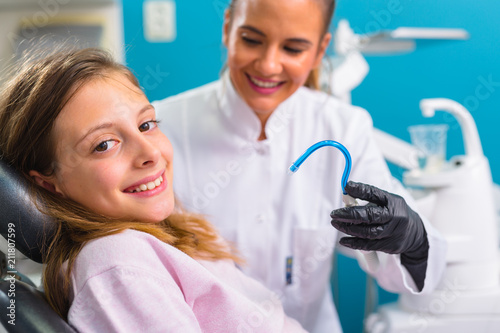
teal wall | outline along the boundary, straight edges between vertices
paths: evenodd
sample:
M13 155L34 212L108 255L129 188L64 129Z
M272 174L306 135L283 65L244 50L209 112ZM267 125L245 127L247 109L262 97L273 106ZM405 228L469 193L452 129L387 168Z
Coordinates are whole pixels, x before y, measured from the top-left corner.
M149 98L153 100L164 98L217 79L224 60L222 39L222 24L226 0L193 0L175 1L177 12L177 37L175 41L170 43L150 43L145 40L143 32L142 6L144 1L134 0L123 0L125 35L126 59L127 63L135 72L144 87Z
M353 103L364 107L372 114L375 126L408 141L407 129L409 125L432 122L449 124L448 156L464 153L458 125L454 119L440 112L431 120L422 118L418 105L421 98L447 97L467 105L476 121L485 153L490 160L494 181L500 184L500 157L496 148L498 126L500 122L500 65L498 60L500 53L500 30L497 24L500 20L500 2L496 0L471 1L467 0L339 0L334 25L342 18L346 18L357 33L373 32L376 28L393 29L401 26L463 28L470 32L470 41L436 43L420 42L415 53L388 57L368 57L370 72L367 78L353 93ZM171 43L149 43L143 38L142 19L142 0L123 0L127 64L134 70L151 100L163 98L217 79L225 57L221 41L222 17L227 0L190 0L176 1L177 11L177 39ZM339 312L345 333L361 333L364 307L365 276L354 260L338 255L339 273ZM380 291L380 303L395 300L395 295ZM400 176L401 170L392 168L395 175Z

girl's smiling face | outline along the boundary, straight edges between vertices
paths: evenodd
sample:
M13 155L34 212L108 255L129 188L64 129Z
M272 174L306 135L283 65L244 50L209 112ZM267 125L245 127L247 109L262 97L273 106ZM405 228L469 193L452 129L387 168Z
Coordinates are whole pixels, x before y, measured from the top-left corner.
M306 82L310 72L320 64L331 38L330 33L324 34L325 26L320 2L311 0L239 0L233 13L227 11L224 26L224 42L228 50L228 66L232 82L239 94L256 113L261 120L265 121L278 105L289 97Z
M53 130L53 136L56 147L55 175L47 177L34 171L30 173L39 184L60 195L79 203L88 209L109 217L135 221L158 222L166 218L174 209L174 198L172 186L173 170L172 166L173 150L169 140L158 128L154 109L145 96L127 77L121 74L112 74L107 77L91 80L78 89L56 118Z

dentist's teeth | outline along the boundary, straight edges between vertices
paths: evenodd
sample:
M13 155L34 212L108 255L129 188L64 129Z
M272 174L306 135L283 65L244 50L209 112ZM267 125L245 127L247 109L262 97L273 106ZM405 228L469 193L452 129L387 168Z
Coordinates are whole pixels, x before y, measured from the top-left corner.
M160 178L156 179L154 182L155 186L159 186L161 183L161 182Z
M154 182L150 182L148 183L147 184L147 189L150 190L154 189L156 186Z
M276 87L281 83L277 82L268 82L259 80L253 77L250 77L251 81L256 85L262 88L274 88Z
M146 191L148 188L146 184L141 184L139 187L141 191Z

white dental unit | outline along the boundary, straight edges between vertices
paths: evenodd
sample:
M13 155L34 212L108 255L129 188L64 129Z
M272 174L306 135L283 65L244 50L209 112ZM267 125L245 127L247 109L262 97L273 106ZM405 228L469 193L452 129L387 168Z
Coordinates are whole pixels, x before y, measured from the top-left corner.
M500 282L498 214L500 199L499 187L493 184L488 160L484 155L476 125L469 111L455 101L443 98L421 100L420 108L424 117L433 117L436 111L444 111L455 117L461 128L465 151L464 156L455 156L432 169L419 167L422 152L417 147L382 131L376 130L376 139L386 159L392 163L407 170L403 175L403 183L415 197L419 209L442 234L448 242L447 265L442 281L434 293L427 295L400 295L396 303L381 306L365 319L365 332L376 333L402 332L407 333L420 332L431 333L500 332ZM323 77L338 88L331 92L349 101L351 92L366 76L368 67L362 56L363 51L386 53L412 51L416 45L412 39L467 39L467 33L459 29L414 29L402 28L369 36L354 35L346 21L340 21L335 40L336 52L343 60L334 71ZM344 77L348 72L350 77L344 82Z

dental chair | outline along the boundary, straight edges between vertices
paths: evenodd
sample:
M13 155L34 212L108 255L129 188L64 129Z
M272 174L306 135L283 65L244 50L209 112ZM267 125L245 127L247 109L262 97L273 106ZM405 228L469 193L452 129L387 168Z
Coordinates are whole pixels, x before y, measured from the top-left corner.
M54 232L54 227L46 216L39 212L29 198L27 184L21 176L4 162L0 159L0 234L7 240L8 248L7 254L0 252L0 321L6 332L21 333L49 333L53 332L76 333L76 331L60 317L56 313L48 304L42 291L20 272L16 270L17 259L13 260L14 249L35 262L42 263L42 256L41 251L43 244L47 244Z

